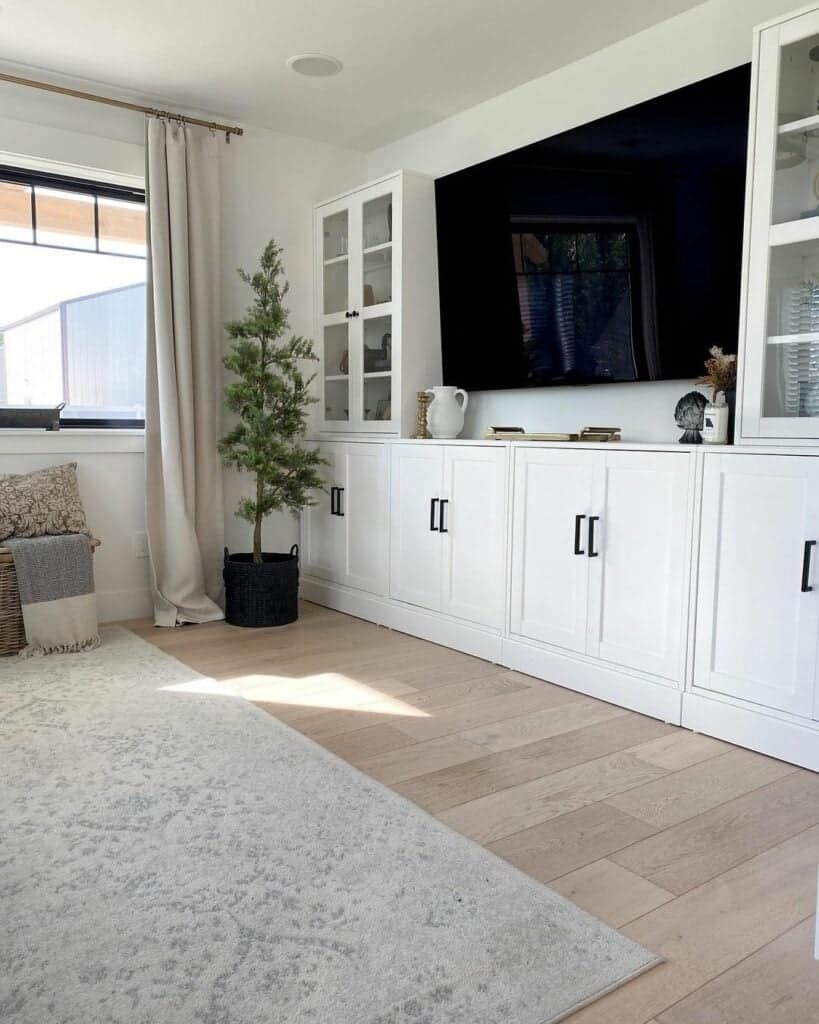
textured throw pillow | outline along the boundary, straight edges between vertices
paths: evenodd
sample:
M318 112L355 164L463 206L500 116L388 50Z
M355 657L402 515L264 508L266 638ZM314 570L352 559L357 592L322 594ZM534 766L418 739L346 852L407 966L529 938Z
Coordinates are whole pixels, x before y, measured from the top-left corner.
M0 474L0 541L10 537L34 537L49 534L89 533L79 492L75 462L24 474Z

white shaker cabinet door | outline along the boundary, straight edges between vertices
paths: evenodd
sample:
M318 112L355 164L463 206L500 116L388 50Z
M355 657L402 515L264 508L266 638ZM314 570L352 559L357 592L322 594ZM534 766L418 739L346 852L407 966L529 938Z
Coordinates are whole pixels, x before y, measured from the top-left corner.
M686 453L600 452L595 485L594 505L596 520L593 540L589 610L589 654L607 661L679 682L682 677L683 628L687 568L689 564L689 480L690 458Z
M347 585L379 595L385 594L387 589L389 524L388 519L389 504L387 446L382 443L363 443L351 442L345 445L345 484L341 497L341 508L346 534L344 577Z
M440 531L441 500L443 496L443 453L441 445L407 444L391 444L390 557L390 597L438 612L441 601L442 547Z
M463 445L444 447L444 494L441 515L441 537L443 545L442 612L485 626L500 629L504 626L505 593L507 453L505 448Z
M511 610L511 630L513 634L579 652L585 652L587 645L587 613L590 559L588 555L589 526L596 452L533 448L516 450L514 471Z
M731 454L706 456L704 474L694 686L805 717L812 716L817 662L817 637L819 626L819 551L819 460L807 457Z
M313 493L315 504L306 508L302 516L302 534L304 550L301 554L303 570L307 575L340 583L344 582L344 559L345 537L344 518L337 513L339 492L344 488L345 479L344 444L339 442L326 442L317 446L322 456L328 464L320 469L326 487Z

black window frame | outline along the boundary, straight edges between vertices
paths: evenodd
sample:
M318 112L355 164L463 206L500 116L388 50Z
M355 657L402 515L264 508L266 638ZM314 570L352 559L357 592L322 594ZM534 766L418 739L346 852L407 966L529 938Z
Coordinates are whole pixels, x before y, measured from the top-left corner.
M0 182L23 185L31 188L32 239L28 240L0 238L1 243L57 249L83 253L115 256L126 259L146 260L147 256L114 252L100 248L98 205L98 198L146 204L146 189L8 165L0 165ZM94 197L94 231L95 249L89 249L72 246L37 242L36 187L60 190ZM145 429L145 419L60 417L60 429L88 428L105 429Z

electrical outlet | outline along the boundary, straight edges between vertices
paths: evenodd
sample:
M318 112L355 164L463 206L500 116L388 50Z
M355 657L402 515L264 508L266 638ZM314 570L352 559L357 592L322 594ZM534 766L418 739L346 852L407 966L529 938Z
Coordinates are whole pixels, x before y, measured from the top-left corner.
M144 532L137 532L132 535L132 546L133 556L137 559L149 558L149 551L147 534Z

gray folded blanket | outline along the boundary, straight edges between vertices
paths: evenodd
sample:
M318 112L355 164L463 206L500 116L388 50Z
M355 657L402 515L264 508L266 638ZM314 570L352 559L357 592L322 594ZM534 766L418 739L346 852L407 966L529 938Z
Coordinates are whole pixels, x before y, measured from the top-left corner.
M52 653L85 651L98 647L99 640L93 569L93 558L87 535L72 534L24 539L9 539L3 542L13 554L22 609L27 645L20 653L23 657Z

